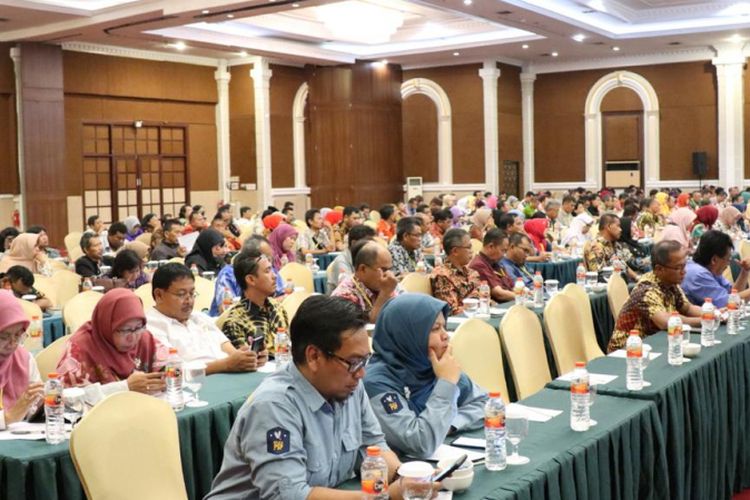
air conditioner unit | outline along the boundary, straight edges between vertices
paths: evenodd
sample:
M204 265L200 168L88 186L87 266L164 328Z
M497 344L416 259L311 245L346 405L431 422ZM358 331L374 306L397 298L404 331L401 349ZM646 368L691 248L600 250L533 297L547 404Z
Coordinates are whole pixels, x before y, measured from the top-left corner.
M615 188L626 188L631 185L640 186L641 182L641 165L639 160L632 160L630 161L609 161L605 162L605 175L604 186Z
M423 177L406 177L406 200L410 199L414 197L423 195Z

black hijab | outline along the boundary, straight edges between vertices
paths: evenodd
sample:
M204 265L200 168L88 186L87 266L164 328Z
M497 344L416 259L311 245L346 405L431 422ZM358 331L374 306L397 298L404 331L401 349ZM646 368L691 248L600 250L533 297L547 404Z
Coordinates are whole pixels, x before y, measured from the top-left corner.
M223 245L225 241L224 236L216 230L212 228L206 228L201 231L192 250L187 256L185 260L185 265L190 268L194 263L201 272L211 271L212 272L218 272L224 264L224 261L214 256L212 252L212 248L217 245Z

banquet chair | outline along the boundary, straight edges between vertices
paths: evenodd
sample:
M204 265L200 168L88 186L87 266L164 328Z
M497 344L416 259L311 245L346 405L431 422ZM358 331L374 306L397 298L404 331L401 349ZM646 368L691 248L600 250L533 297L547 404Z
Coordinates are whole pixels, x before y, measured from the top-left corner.
M182 257L174 257L170 259L169 258L169 262L174 263L184 264L184 258Z
M741 242L739 251L741 259L743 260L749 257L750 257L750 241L742 239ZM730 280L731 283L734 280Z
M228 308L224 311L216 318L215 323L218 329L222 330L223 326L227 319L231 308Z
M412 272L405 275L400 284L400 285L406 292L415 293L420 293L432 296L432 290L429 275L422 273Z
M135 238L135 242L136 241L140 242L150 247L151 242L152 240L153 234L148 232L145 232Z
M607 295L608 301L613 317L616 322L622 308L629 297L629 291L625 281L620 275L613 275L610 279L607 285Z
M590 298L582 286L572 283L570 283L563 288L563 293L572 299L577 308L581 322L581 333L583 337L584 347L587 362L605 355L598 344L596 336Z
M301 303L313 294L306 290L304 291L295 291L290 294L283 299L281 303L282 308L286 311L287 315L288 322L291 323L292 319L301 305Z
M53 274L52 279L56 290L57 304L62 307L66 305L68 301L78 294L81 281L81 276L69 270L61 270Z
M243 243L253 234L254 228L251 224L241 229L238 239L241 245Z
M482 249L483 247L483 242L477 239L471 239L470 241L472 253L472 255L476 256Z
M381 219L381 217L380 213L376 210L371 210L369 215L369 219L377 224Z
M64 240L64 244L69 256L77 252L82 253L80 246L80 242L83 232L71 232L65 236Z
M292 281L296 287L303 287L307 292L311 293L315 292L313 280L313 275L310 269L304 265L296 262L290 262L281 268L279 272L280 275L285 282Z
M135 392L128 391L115 394L104 399L88 412L73 431L70 440L70 453L87 497L93 499L121 500L139 498L158 498L167 500L188 499L184 482L180 451L177 421L174 411L166 401Z
M68 269L67 265L63 261L56 259L48 259L48 262L51 269L53 273L54 273L61 270L68 270Z
M377 223L373 221L368 219L369 220L366 220L362 223L376 230L377 228Z
M574 300L564 294L556 294L547 304L544 310L545 331L553 354L558 374L565 374L573 370L577 361L586 361L586 354L582 332L581 319Z
M67 342L71 337L67 335L57 339L38 353L36 354L35 358L42 381L46 381L48 374L56 371L58 364L64 353L67 346Z
M517 398L522 399L531 395L542 389L551 379L545 351L542 329L537 315L522 305L513 305L504 316L500 326L500 334L503 350L506 355L513 379Z
M20 299L16 299L20 305L26 317L31 321L35 316L42 320L43 313L40 307L34 303L26 300Z
M68 326L71 333L77 332L78 328L91 319L95 305L104 297L102 293L89 290L80 293L76 295L70 300L66 304L63 309L63 317L64 323Z
M460 325L453 334L450 341L454 356L470 379L488 392L500 392L507 402L508 394L506 379L503 366L500 340L497 331L488 323L480 319L470 319Z
M194 311L201 311L210 309L214 297L215 289L215 285L214 281L208 279L198 275L195 279L195 290L197 293L194 304Z
M133 291L141 300L143 304L144 311L147 311L155 306L155 301L152 295L152 287L151 283L145 283Z
M43 275L38 274L34 274L34 288L40 292L56 306L59 304L57 296L57 291L56 286L54 280L50 277Z

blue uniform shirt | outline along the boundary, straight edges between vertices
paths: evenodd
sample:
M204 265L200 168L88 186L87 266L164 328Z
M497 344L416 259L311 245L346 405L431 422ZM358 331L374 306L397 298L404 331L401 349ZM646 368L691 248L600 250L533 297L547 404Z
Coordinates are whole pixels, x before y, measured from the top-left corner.
M686 274L681 286L688 299L691 303L699 306L704 303L705 298L712 297L713 304L717 307L726 307L728 300L728 296L731 291L732 284L721 275L714 275L705 267L691 260L687 262L686 270Z
M525 286L531 288L533 287L533 274L524 266L519 266L505 256L500 262L514 283L515 283L518 277L522 278Z

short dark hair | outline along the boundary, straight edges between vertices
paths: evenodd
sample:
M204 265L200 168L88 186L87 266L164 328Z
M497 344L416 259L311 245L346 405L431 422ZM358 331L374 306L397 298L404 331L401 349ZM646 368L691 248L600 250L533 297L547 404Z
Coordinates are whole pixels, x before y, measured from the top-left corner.
M250 206L242 206L240 209L240 213L241 217L244 217L245 213L252 210Z
M16 237L20 234L19 230L15 227L9 226L0 231L0 244L4 243L5 238L11 236L15 238Z
M444 210L440 210L436 211L433 215L435 223L436 222L442 222L446 220L451 220L453 216L449 209L442 209Z
M82 235L79 243L81 250L85 251L90 247L91 241L100 237L96 234L87 232Z
M25 232L31 234L41 234L42 232L46 232L46 228L44 226L38 225L35 225L28 227Z
M360 240L352 250L352 259L355 271L360 265L373 266L377 261L378 254L380 250L380 244L371 240Z
M314 345L324 352L326 356L337 351L341 346L343 333L350 330L360 330L365 326L366 322L363 311L350 301L339 297L331 297L323 295L313 295L305 300L300 306L291 322L290 329L290 336L292 344L292 357L295 364L302 366L305 362L305 352L308 346Z
M242 291L246 290L247 286L245 279L246 275L257 275L260 259L263 255L258 248L252 249L243 249L234 259L233 264L233 270L235 278Z
M188 278L194 281L194 277L190 269L183 264L175 262L171 262L159 267L158 267L154 274L151 282L152 286L152 297L155 297L155 292L157 289L168 290L172 283L177 280L183 278Z
M504 231L507 231L509 227L513 225L517 214L505 213L500 216L496 224L498 228Z
M113 235L119 233L124 234L122 235L127 234L127 228L123 222L118 221L110 225L108 232L109 235Z
M167 232L171 230L173 226L177 225L181 226L183 224L177 219L167 219L163 224L163 232Z
M123 249L117 253L114 259L112 267L112 276L116 278L122 278L125 271L129 271L141 266L143 262L141 258L136 253L136 252L130 249Z
M205 215L198 211L192 211L188 219L189 222L193 222L192 221L200 216L204 216L205 218Z
M421 223L414 217L402 217L397 223L397 241L401 242L406 234L411 233L415 227L421 227Z
M200 212L205 211L205 209L203 205L201 205L197 204L192 207L193 212Z
M358 242L362 240L369 240L373 239L376 235L375 230L371 227L362 223L351 228L348 234L348 243L350 248L354 246Z
M519 233L511 233L509 236L509 245L514 246L518 246L522 244L525 240L530 242L530 238L524 233L517 232Z
M483 245L486 246L491 245L489 244L501 245L503 240L508 239L508 234L500 229L498 228L491 228L485 235L483 239Z
M450 255L452 249L459 247L464 237L468 237L469 233L462 229L456 228L452 228L445 233L443 237L443 248L446 255Z
M715 230L707 230L700 238L699 243L693 256L693 261L703 266L708 266L714 256L724 258L728 251L733 251L734 247L731 237L727 234L721 231Z
M416 213L428 213L430 208L428 204L422 203L416 207Z
M148 224L153 218L157 218L157 215L153 213L148 213L142 218L141 223L141 227L145 228Z
M192 208L190 205L186 204L184 205L182 205L179 212L179 216L180 218L184 218L186 214L187 210L187 208L190 208L192 212Z
M99 215L97 214L90 216L87 219L87 225L92 227L99 218Z
M599 230L601 231L609 225L617 221L619 221L619 217L617 215L610 213L605 213L600 216L599 223Z
M653 246L651 254L652 264L654 268L658 265L664 266L668 265L670 255L675 252L679 251L683 249L682 244L673 240L662 240Z
M348 217L352 215L352 214L359 213L360 209L354 206L349 205L351 206L348 206L344 207L343 212L343 217Z
M305 222L309 228L310 226L311 228L310 220L311 222L314 218L316 214L320 213L320 210L316 208L311 208L305 212Z
M24 266L16 265L11 267L6 271L5 276L11 283L20 280L22 284L28 287L33 287L35 279L32 273L29 269Z
M631 201L627 201L624 206L623 211L623 217L634 217L638 212L638 207L636 203Z
M249 250L260 250L260 245L264 242L270 244L267 238L261 235L257 234L253 234L244 241L241 248L241 252Z
M575 202L575 198L571 195L565 195L562 200L562 203Z
M393 205L389 204L386 204L381 206L379 210L378 210L382 219L385 220L391 217L395 210Z

